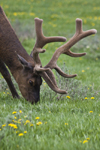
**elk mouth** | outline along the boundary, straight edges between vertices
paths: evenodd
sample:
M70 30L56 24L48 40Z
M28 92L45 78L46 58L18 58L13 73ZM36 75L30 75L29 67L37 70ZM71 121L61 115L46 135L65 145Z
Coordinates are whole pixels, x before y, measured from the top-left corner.
M28 96L27 101L28 101L32 104L37 103L39 100L40 102L40 97L39 93L34 93L34 94L30 92Z

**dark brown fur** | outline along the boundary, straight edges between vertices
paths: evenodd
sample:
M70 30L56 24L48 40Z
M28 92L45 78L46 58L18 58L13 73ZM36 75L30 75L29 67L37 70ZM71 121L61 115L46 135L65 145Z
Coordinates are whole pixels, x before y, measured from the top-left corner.
M33 103L35 101L36 103L39 99L40 86L42 81L41 80L40 76L33 74L34 62L32 57L30 57L21 44L15 33L1 7L0 8L0 71L3 76L7 82L13 96L19 98L18 94L17 93L11 80L11 78L7 68L5 67L8 66L8 67L15 79L18 84L19 88L21 92L24 97L25 98ZM31 66L31 68L23 64L21 60L19 59L17 55L19 55L27 61L29 63L27 64ZM32 85L30 85L29 81L31 81L33 80L35 81L34 86Z

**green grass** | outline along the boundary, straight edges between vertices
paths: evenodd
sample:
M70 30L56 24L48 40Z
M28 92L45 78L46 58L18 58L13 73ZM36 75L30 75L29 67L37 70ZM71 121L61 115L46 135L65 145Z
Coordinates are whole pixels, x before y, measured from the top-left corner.
M83 29L86 30L93 28L97 29L98 33L94 36L91 36L81 41L72 48L71 50L75 52L87 52L86 56L79 58L72 58L68 56L61 55L58 61L58 65L66 72L70 74L78 74L77 78L71 79L64 79L60 77L54 72L60 88L68 90L68 95L61 95L57 94L50 90L48 86L43 83L41 90L41 99L39 103L32 105L22 98L20 100L12 98L9 90L4 80L0 74L0 150L24 150L47 150L45 149L52 150L62 150L99 150L100 148L100 85L99 87L100 79L100 62L100 43L99 45L100 37L100 13L99 0L94 1L92 0L62 0L64 1L57 0L53 1L45 0L40 1L30 0L31 1L24 0L20 1L18 0L14 1L10 0L0 0L0 4L3 8L7 16L26 50L30 54L32 50L35 43L35 39L34 18L38 17L44 20L43 23L43 31L46 36L65 36L68 40L72 37L75 32L75 19L80 17L83 21ZM57 47L61 46L63 43L52 43L45 46L46 49L46 53L40 55L43 66L48 63ZM20 96L21 95L16 84L13 79L13 81ZM12 127L8 124L14 124L18 127L14 129L15 126ZM37 121L36 117L40 117ZM14 115L13 112L17 112ZM25 130L28 133L24 133ZM22 136L18 136L22 133ZM38 125L38 121L40 124Z

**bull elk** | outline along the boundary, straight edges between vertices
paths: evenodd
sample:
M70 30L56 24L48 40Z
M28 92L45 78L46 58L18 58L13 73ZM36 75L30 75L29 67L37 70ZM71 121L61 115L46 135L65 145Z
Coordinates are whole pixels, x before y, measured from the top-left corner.
M8 70L6 66L8 66L8 67L16 81L18 83L19 89L26 100L32 102L30 103L38 102L40 98L40 86L42 83L42 78L43 78L50 88L54 91L61 94L66 94L67 92L58 88L57 85L52 69L55 69L59 74L65 78L71 78L76 76L76 74L72 75L68 75L63 72L57 65L57 61L60 55L64 54L68 55L72 57L78 57L83 56L87 53L77 53L77 54L70 51L70 48L76 43L83 38L96 33L97 31L93 29L87 31L83 31L82 28L82 20L80 19L76 19L76 32L74 36L66 43L57 49L54 53L51 59L47 65L43 67L42 66L41 61L39 57L39 53L44 53L46 49L42 49L47 43L54 42L65 42L67 38L58 36L56 37L47 37L43 35L42 29L42 25L43 19L35 18L36 41L35 45L30 55L28 55L28 54L23 47L17 37L6 16L2 8L0 6L0 71L2 75L6 81L14 98L16 97L19 98L19 96L12 82L11 77Z

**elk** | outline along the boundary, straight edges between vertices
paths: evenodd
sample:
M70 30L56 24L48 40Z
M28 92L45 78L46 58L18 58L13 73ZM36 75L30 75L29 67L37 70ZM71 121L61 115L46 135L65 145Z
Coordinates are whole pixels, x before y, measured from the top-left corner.
M17 82L22 95L25 99L33 104L34 103L38 102L40 98L40 87L42 83L42 78L43 78L50 88L57 93L64 94L68 93L67 92L58 88L52 69L55 69L59 74L65 78L72 78L76 76L76 74L70 75L64 73L57 65L57 61L60 55L63 54L68 55L72 57L78 57L86 55L86 53L74 53L70 51L70 48L76 43L80 40L88 36L96 33L97 31L94 29L89 30L85 31L82 30L82 20L77 18L76 21L76 32L74 36L66 43L57 49L54 53L51 59L47 65L43 67L41 61L39 57L39 53L43 53L47 50L43 49L42 49L47 43L54 42L65 42L67 38L58 36L48 37L44 36L42 29L42 24L43 20L38 18L35 18L36 43L30 55L28 54L21 44L19 40L9 22L2 8L0 6L0 71L2 75L6 81L8 85L13 97L15 98L19 98L19 96L12 82L10 74L8 70L8 67L16 82Z

